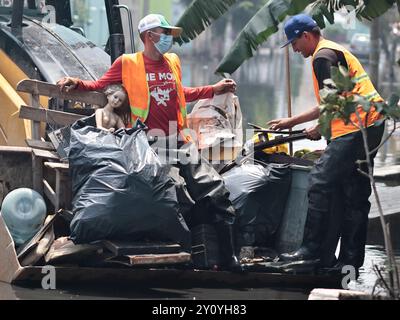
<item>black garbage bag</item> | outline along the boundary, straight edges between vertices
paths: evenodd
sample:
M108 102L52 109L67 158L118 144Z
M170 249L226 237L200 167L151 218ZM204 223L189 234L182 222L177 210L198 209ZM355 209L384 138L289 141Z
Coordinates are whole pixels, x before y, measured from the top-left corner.
M236 210L236 219L235 224L237 249L244 246L271 246L276 232L282 219L289 190L291 181L291 172L288 165L270 164L264 166L257 164L244 163L246 164L235 167L223 175L226 187L230 192L230 198Z
M106 239L119 239L135 241L147 239L154 241L171 241L178 242L184 250L190 250L190 232L180 213L174 183L168 175L169 167L161 163L157 155L149 146L145 132L141 129L120 130L116 133L112 134L94 127L94 116L76 122L71 129L69 157L73 188L73 209L74 217L71 223L71 239L77 244Z
M179 204L180 212L184 218L185 222L189 225L188 221L190 218L191 211L195 204L195 202L192 198L188 190L186 182L179 172L179 168L175 166L171 166L170 170L169 175L172 179L174 183L177 195L178 202Z

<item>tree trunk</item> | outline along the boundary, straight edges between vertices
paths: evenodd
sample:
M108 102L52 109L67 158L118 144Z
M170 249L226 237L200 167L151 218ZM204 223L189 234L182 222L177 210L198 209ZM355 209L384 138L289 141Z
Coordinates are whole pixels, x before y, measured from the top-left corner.
M378 17L372 21L370 32L370 52L369 63L370 69L369 74L370 78L379 93L379 71L380 49L380 43L379 39L380 25L380 18Z
M144 0L143 3L143 15L142 15L143 17L149 14L150 4L150 0Z

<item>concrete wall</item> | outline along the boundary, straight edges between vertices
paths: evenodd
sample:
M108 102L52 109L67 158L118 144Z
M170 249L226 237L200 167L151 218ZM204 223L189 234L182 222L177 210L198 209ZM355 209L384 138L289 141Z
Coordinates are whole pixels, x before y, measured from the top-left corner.
M384 246L384 240L381 223L379 217L369 218L368 233L367 244L376 245L380 245ZM392 241L392 243L394 250L400 250L400 232L397 231L400 229L400 213L394 213L389 215L385 215L386 222L390 224L390 230Z

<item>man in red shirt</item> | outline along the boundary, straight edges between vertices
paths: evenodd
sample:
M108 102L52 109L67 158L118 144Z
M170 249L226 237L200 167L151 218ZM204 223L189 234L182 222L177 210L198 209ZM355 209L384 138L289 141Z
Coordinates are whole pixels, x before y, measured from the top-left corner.
M170 26L163 16L151 14L142 19L139 25L139 30L141 38L144 44L143 56L147 82L150 95L150 104L149 113L145 121L146 126L150 129L160 129L168 135L175 132L170 132L169 123L173 121L177 122L177 114L178 94L176 86L176 80L168 62L164 55L170 48L173 38L180 35L182 29ZM122 83L126 86L123 80L123 55L116 60L108 71L98 81L84 81L77 78L66 77L58 81L59 86L67 91L74 89L82 90L99 91L111 84ZM186 87L182 87L186 102L191 102L200 99L212 98L216 94L222 94L230 91L235 93L236 87L236 83L230 79L225 79L213 85L192 88ZM170 37L168 46L163 50L156 47L162 40L163 36ZM154 21L153 18L159 18ZM129 97L132 100L131 94ZM129 88L127 88L129 95Z
M142 120L151 131L156 130L167 136L178 136L186 130L186 103L200 99L211 98L215 94L222 94L228 92L236 92L236 83L230 79L223 80L213 85L193 88L183 87L181 81L181 70L179 58L174 54L167 53L173 45L173 38L181 35L182 29L177 27L171 26L163 16L155 14L150 14L141 20L138 27L141 39L144 44L144 51L130 55L124 55L116 60L108 71L98 81L85 81L75 78L67 77L59 80L58 84L62 90L100 90L111 84L122 83L128 93L131 109L132 121ZM177 165L180 171L180 175L185 179L190 195L203 210L201 218L196 217L196 221L204 223L210 223L209 216L216 228L220 247L221 267L233 270L240 270L240 265L235 255L232 228L234 221L235 211L229 199L229 194L221 177L207 161L199 156L197 150L192 143L186 143L178 150L172 150L175 155L186 154L201 160L196 162L190 161L186 163L179 161Z

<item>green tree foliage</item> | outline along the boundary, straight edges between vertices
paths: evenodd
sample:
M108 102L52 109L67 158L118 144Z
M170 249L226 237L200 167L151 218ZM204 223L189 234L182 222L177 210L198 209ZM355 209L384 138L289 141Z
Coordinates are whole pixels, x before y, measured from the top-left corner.
M373 107L385 117L382 120L377 122L376 125L380 125L385 119L391 119L397 122L400 120L400 109L398 105L399 100L399 96L393 93L387 102L372 102L360 95L353 93L352 91L355 85L355 83L350 76L348 70L342 66L338 67L331 67L331 78L324 81L324 88L320 90L320 96L321 100L319 121L321 133L326 139L330 139L331 135L331 121L338 118L343 119L346 124L350 122L350 114L355 113L359 105L364 111L369 112L372 107Z
M304 10L311 1L309 0L271 0L258 11L251 19L242 30L234 42L233 46L225 56L218 66L216 72L221 73L229 73L231 74L239 68L244 61L254 56L256 51L262 43L263 43L273 34L278 31L278 25L288 15L293 15Z
M211 1L207 0L195 0L189 5L182 16L177 23L177 26L183 27L183 33L176 41L180 44L187 42L196 38L199 34L203 32L207 26L211 25L211 23L221 17L232 5L236 3L236 0L215 0Z

